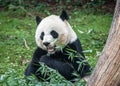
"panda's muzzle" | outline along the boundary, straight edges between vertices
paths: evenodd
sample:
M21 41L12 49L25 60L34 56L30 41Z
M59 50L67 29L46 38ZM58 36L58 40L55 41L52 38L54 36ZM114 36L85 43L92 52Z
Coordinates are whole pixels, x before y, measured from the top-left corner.
M50 53L54 53L56 49L55 50L55 46L50 46L50 43L48 42L44 42L43 45L46 46L47 51Z

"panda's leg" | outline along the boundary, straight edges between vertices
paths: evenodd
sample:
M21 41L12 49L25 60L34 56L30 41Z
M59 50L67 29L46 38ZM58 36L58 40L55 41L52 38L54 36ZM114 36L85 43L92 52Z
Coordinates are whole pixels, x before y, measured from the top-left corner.
M40 61L45 63L47 66L56 70L63 76L68 80L71 80L75 78L76 76L73 75L74 69L73 68L69 63L56 60L46 55L45 55L41 57L40 60Z
M29 76L33 74L34 75L39 79L42 78L46 79L48 76L43 76L40 71L38 72L37 72L40 67L39 61L39 57L40 59L42 55L46 54L43 50L37 47L33 55L32 61L30 62L25 71L25 76Z
M80 74L81 78L85 77L86 76L90 75L91 71L91 68L87 61L84 60L86 59L79 57L75 57L77 58L73 58L75 59L71 62L76 71Z
M29 76L36 73L36 71L39 67L38 65L37 67L37 63L35 66L35 63L31 61L25 71L25 75L28 76Z
M40 68L40 64L39 63L35 63L31 61L27 68L26 68L25 72L25 76L28 76L35 75L39 81L40 80L46 81L46 78L48 82L50 80L47 79L49 76L41 74L41 72L37 70Z

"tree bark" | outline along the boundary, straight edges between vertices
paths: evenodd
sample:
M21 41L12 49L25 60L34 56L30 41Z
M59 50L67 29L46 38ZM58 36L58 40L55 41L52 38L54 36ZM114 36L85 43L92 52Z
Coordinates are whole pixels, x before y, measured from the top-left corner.
M110 30L108 38L105 46L100 57L99 58L98 62L86 86L120 86L120 0L117 0L116 4L115 11L112 24Z

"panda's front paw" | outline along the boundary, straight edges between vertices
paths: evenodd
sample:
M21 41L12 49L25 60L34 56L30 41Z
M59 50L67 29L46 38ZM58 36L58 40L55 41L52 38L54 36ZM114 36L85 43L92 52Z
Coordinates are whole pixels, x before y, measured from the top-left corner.
M50 66L54 65L54 61L50 56L44 55L40 58L40 62L42 62L46 64L47 66L52 67Z
M50 58L49 56L45 55L43 55L42 57L41 55L40 62L44 62L44 63L48 61Z

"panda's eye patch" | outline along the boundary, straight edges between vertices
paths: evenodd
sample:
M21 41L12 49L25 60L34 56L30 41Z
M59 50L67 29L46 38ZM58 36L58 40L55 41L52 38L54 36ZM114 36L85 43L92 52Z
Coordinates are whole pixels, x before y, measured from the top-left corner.
M40 36L41 40L43 40L44 34L44 32L42 32Z
M52 30L50 33L53 37L54 38L58 38L58 33L56 31Z

